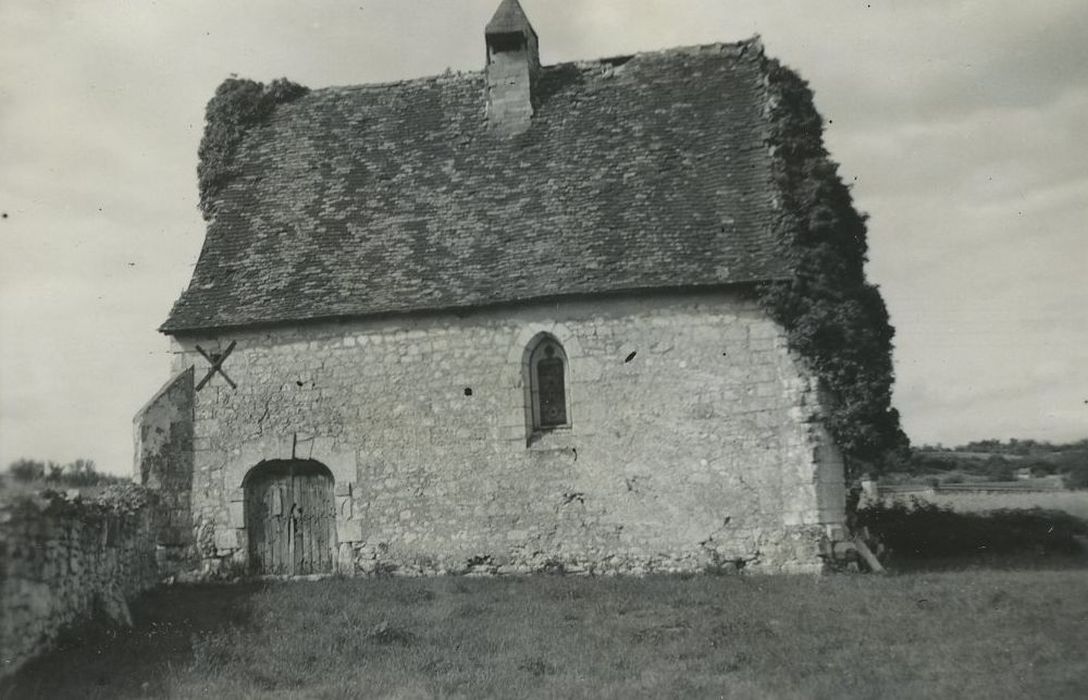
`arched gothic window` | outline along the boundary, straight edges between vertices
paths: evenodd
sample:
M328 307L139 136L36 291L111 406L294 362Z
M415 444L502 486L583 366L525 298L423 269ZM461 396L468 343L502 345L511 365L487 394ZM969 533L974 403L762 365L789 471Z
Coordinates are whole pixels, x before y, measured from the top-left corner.
M567 401L567 359L561 344L552 336L542 336L530 352L528 367L533 431L547 430L570 425Z

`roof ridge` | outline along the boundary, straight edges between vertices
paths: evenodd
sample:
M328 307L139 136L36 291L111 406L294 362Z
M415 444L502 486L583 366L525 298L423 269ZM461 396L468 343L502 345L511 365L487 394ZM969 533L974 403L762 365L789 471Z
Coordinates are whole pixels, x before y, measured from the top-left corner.
M720 41L707 43L675 46L659 49L640 51L630 54L625 54L603 57L595 59L581 59L565 63L599 63L612 61L623 58L650 57L676 55L695 55L709 52L716 50L723 52L727 49L735 49L738 55L746 53L749 47L756 47L759 52L763 51L762 39L759 34L755 34L751 37L733 42Z
M439 83L451 82L473 76L484 76L484 70L460 70L437 74L370 83L363 83L344 85L333 85L311 89L312 93L331 92L340 92L357 91L405 86L416 84L432 82Z
M570 60L541 66L544 71L561 67L593 68L602 65L614 65L621 60L625 63L631 60L643 58L665 58L673 56L706 54L716 51L724 53L731 48L737 57L743 56L752 48L756 49L754 55L762 55L764 49L761 37L758 33L748 38L732 42L721 41L702 44L685 45L653 50L595 58ZM441 83L485 75L485 69L457 70L447 69L448 72L379 82L328 86L311 89L313 93L332 92L342 92L360 90L389 88L431 82Z

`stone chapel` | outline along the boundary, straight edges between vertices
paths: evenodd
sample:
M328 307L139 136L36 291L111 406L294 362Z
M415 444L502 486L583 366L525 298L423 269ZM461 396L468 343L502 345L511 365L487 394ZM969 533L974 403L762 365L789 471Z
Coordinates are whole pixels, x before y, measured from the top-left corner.
M718 570L809 572L822 569L821 547L842 536L845 495L842 457L822 421L826 398L805 362L789 348L785 332L758 303L758 286L789 274L778 246L785 217L773 170L786 154L767 145L768 117L777 92L760 39L541 66L536 33L517 0L504 0L484 31L484 70L384 83L310 90L280 104L238 141L231 177L217 191L202 251L190 282L160 329L172 342L173 376L135 418L136 479L161 491L164 505L163 556L179 568L239 567L253 574L510 573L558 571L604 574Z

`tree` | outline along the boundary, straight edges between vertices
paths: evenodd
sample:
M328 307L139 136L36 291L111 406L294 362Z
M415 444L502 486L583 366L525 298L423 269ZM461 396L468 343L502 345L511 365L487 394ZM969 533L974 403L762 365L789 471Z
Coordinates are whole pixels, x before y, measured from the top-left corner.
M20 458L9 465L8 470L15 480L23 482L30 482L40 480L44 478L46 473L46 464L41 461L24 458Z

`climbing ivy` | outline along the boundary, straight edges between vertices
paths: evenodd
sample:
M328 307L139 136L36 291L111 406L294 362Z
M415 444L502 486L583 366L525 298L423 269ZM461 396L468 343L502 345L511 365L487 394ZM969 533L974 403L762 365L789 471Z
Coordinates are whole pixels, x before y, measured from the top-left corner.
M894 332L878 288L866 281L864 267L867 258L866 217L855 210L849 189L838 176L838 168L823 146L822 123L806 82L776 61L768 60L768 77L772 98L770 146L776 153L774 174L783 196L779 238L790 273L787 280L763 286L760 298L771 315L787 329L789 346L806 359L819 378L821 387L830 398L825 423L845 456L849 477L879 466L905 451L909 443L901 428L898 413L891 405L891 391L894 378L891 353Z
M198 153L199 207L205 219L210 220L214 213L214 201L221 189L237 172L234 161L237 149L247 129L265 121L279 104L289 102L309 92L308 88L291 82L284 78L274 80L268 85L251 80L231 77L221 83L206 108L205 129Z

